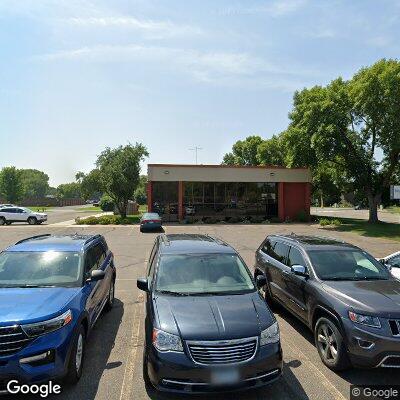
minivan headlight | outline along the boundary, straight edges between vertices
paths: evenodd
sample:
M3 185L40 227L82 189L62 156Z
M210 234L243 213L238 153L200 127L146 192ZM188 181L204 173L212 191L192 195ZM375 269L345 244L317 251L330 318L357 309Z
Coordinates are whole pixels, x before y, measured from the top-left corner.
M378 328L382 328L378 317L364 315L349 311L349 317L351 321L360 324Z
M182 342L179 336L154 328L152 336L152 342L156 349L162 352L168 351L183 352Z
M48 320L30 324L21 325L21 327L24 331L29 337L34 337L55 331L55 330L59 329L68 324L72 321L72 314L71 309L59 316Z
M280 336L279 327L277 322L276 320L273 324L261 332L260 345L262 346L268 344L276 343L280 341Z

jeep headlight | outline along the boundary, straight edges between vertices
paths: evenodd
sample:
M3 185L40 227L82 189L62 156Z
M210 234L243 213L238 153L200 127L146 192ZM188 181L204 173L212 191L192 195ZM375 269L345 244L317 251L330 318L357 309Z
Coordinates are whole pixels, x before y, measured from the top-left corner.
M381 328L381 325L378 317L371 316L359 314L351 311L349 311L349 317L352 322L360 324L377 328Z
M152 336L152 342L156 349L162 352L171 351L179 352L183 352L182 342L179 336L154 328Z
M265 345L279 342L280 338L280 336L279 327L277 322L276 320L273 324L261 332L260 344L261 346Z
M30 324L21 325L21 327L24 331L29 337L34 337L55 331L55 330L59 329L68 324L72 321L72 314L71 310L69 310L57 317L48 320Z

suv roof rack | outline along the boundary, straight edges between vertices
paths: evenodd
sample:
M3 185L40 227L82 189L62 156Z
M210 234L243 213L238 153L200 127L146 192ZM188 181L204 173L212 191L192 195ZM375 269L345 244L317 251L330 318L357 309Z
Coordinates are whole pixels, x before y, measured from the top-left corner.
M85 240L84 245L85 245L96 239L100 238L102 236L99 234L95 234L97 235L94 235Z
M51 234L40 234L42 235L37 235L26 238L23 239L16 242L15 245L17 245L23 243L27 241L36 239L40 238L47 237L51 236Z
M159 235L159 236L162 241L165 245L170 245L170 242L167 235L164 233L162 234Z

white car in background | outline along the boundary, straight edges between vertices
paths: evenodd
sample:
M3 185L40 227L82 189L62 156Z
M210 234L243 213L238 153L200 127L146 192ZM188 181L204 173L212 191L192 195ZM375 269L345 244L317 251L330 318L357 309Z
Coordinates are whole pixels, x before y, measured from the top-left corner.
M17 207L15 205L11 204L0 204L0 210L1 208L10 207Z
M400 251L389 255L380 260L381 262L389 268L391 273L395 278L400 279Z
M26 222L31 225L40 224L47 221L47 214L35 212L27 208L23 207L17 207L13 206L11 207L6 207L0 208L0 225L9 225L14 222Z

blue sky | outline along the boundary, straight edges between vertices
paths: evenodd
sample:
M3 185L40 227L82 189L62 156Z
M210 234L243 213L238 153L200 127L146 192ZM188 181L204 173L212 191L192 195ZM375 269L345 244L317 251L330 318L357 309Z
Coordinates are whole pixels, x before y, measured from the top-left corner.
M255 133L266 138L286 128L294 90L326 83L340 75L347 78L362 66L368 65L383 57L394 58L400 54L400 1L332 0L203 1L107 0L0 0L0 129L1 147L0 166L13 165L22 168L38 168L50 175L52 185L73 180L76 170L89 171L103 147L143 141L150 153L149 162L194 163L194 152L187 150L196 145L204 148L199 153L199 163L218 163L236 140Z

